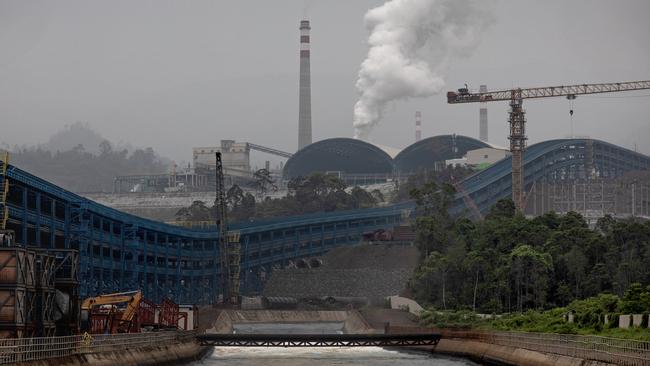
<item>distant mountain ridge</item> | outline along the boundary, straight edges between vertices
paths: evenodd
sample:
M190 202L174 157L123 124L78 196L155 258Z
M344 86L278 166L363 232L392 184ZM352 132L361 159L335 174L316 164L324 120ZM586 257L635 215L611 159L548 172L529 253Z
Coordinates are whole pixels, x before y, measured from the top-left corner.
M123 146L116 148L107 140L85 123L78 122L67 126L50 137L46 143L31 147L16 147L11 150L10 163L38 176L43 178L74 192L80 193L97 192L112 192L113 178L118 175L145 174L159 174L167 172L172 164L171 160L161 157L151 148L127 148Z

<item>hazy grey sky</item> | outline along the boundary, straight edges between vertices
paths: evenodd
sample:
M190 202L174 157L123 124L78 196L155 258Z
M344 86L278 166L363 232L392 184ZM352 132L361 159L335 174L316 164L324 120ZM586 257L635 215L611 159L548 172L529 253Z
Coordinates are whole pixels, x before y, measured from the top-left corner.
M362 19L365 11L384 2L375 0L317 0L305 2L301 0L259 1L109 1L67 0L49 1L0 0L0 141L11 145L40 143L65 124L84 120L110 140L151 147L174 160L190 160L192 146L213 145L221 139L231 138L294 151L297 145L298 24L305 11L312 24L312 112L314 140L352 135L352 108L357 99L355 83L359 65L367 53L367 34ZM495 21L472 56L450 64L446 75L448 89L455 89L466 82L475 87L484 83L490 88L501 88L650 79L650 0L513 1L500 0L494 7ZM629 94L629 99L616 94L599 97L579 97L575 103L575 134L602 139L650 154L650 91ZM444 93L428 98L394 103L372 137L375 143L402 148L414 141L414 111L423 111L423 136L451 133L478 136L478 105L447 105ZM569 135L568 101L560 98L524 102L528 113L528 133L531 143ZM506 146L506 103L489 105L490 141Z

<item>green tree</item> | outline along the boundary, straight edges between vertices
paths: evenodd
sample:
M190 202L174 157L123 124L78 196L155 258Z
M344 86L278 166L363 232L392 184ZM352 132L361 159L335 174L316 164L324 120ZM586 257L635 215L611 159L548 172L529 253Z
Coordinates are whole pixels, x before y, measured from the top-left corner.
M203 201L194 201L189 207L185 208L181 208L176 214L177 220L182 221L209 221L213 219L213 217L210 210Z
M644 289L640 283L632 283L628 289L625 292L620 304L620 311L625 314L638 314L650 311L650 285Z
M525 309L534 308L542 308L546 300L546 292L548 284L548 273L552 268L552 259L549 254L540 252L528 245L518 245L510 254L511 259L510 270L517 298L517 307L520 312Z
M447 272L449 268L449 263L448 259L438 252L434 251L429 254L420 266L416 274L416 279L418 279L421 285L419 288L425 291L419 296L426 298L428 303L441 305L442 309L446 309L446 284Z

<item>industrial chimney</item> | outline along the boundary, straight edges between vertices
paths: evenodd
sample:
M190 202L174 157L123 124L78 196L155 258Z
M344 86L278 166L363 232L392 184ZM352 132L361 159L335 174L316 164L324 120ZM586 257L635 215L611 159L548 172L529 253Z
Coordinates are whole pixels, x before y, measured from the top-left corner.
M421 140L421 113L420 111L416 111L415 114L415 142L417 142Z
M488 125L487 108L487 104L484 102L480 103L479 127L479 138L481 141L488 142ZM482 93L487 92L487 85L480 85L479 93L480 92Z
M310 62L310 22L307 20L302 20L300 23L300 67L299 94L299 117L298 140L298 148L299 150L312 143L311 107Z

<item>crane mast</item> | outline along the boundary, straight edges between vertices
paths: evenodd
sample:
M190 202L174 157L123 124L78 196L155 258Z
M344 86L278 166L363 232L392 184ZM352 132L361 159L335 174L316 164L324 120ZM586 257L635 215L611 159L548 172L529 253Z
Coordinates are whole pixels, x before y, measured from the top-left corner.
M650 89L650 80L640 81L560 86L528 88L519 88L504 90L473 93L467 87L459 89L457 92L449 91L447 97L449 104L459 104L466 103L504 101L510 101L509 122L509 131L510 151L512 155L512 198L517 210L523 211L525 200L523 191L524 187L523 156L526 149L527 139L525 132L525 112L522 106L524 99L555 97L565 96L569 99L574 99L578 95L620 92L637 90Z
M228 231L227 208L221 152L216 152L216 199L215 204L217 211L217 221L219 244L222 298L224 303L237 304L239 299L240 281L240 254L239 231Z

